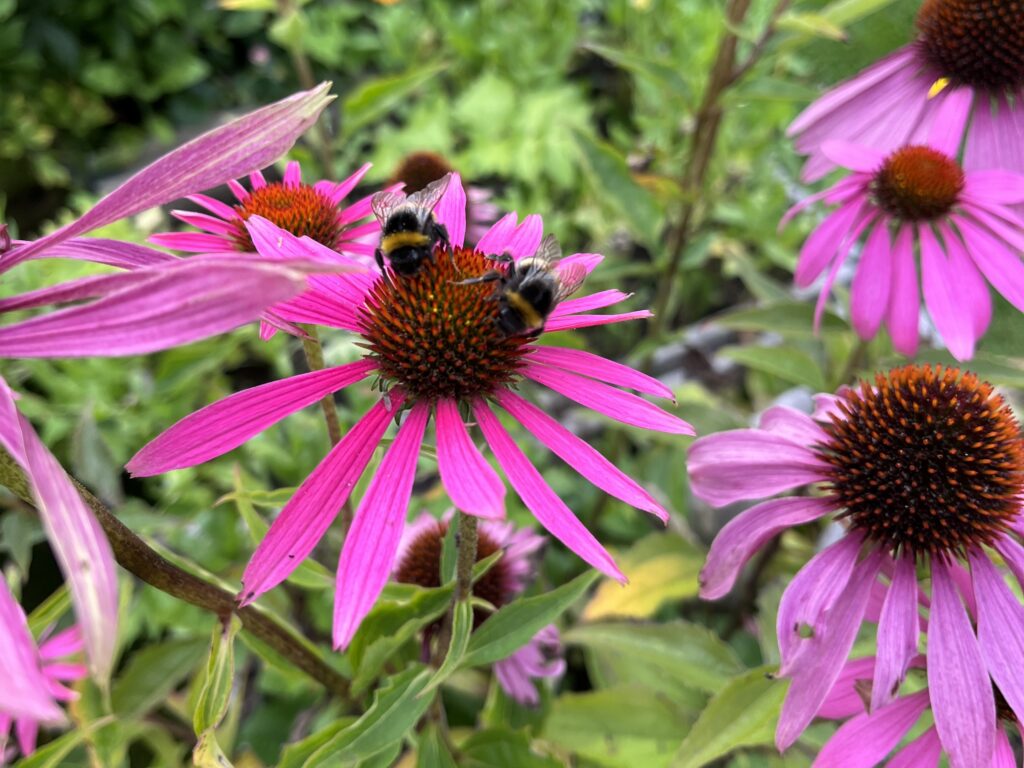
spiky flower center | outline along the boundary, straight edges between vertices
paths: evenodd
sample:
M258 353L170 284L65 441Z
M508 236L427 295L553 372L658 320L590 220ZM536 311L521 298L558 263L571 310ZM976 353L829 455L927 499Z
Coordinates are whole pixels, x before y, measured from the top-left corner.
M828 442L818 447L829 464L830 492L852 527L893 552L929 553L942 557L991 543L1008 528L1019 512L1024 481L1024 448L1018 424L1008 405L987 382L953 368L911 365L877 375L873 387L866 381L839 400L839 414L832 414Z
M392 181L404 183L404 193L411 194L421 190L431 183L440 179L454 169L440 153L422 151L412 153L404 157L395 172Z
M918 13L917 24L921 34L921 44L926 57L934 67L951 80L954 85L998 90L1014 88L1024 84L1024 0L925 0Z
M442 585L440 577L443 543L448 530L448 522L439 521L434 525L428 526L413 539L398 565L395 578L398 582L414 584L427 588L434 588ZM514 591L508 565L503 556L473 585L473 594L500 608L512 599ZM485 559L500 549L499 545L484 529L478 529L476 562ZM475 613L475 624L481 623L487 614L481 611Z
M370 291L363 312L363 334L386 382L399 385L416 398L432 401L442 398L466 400L488 393L514 380L527 348L523 337L506 338L496 324L499 305L496 299L496 282L465 285L458 283L494 271L499 265L482 253L466 248L445 249L438 245L431 260L425 262L417 274L408 277L391 274L378 280Z
M964 187L964 172L954 159L932 147L912 145L899 148L887 157L872 182L872 191L879 206L892 216L908 221L932 220L946 215L957 202Z
M338 207L324 194L307 184L287 185L282 182L275 182L252 190L246 200L235 207L240 218L235 221L235 231L232 236L239 251L250 252L256 250L243 222L253 215L262 216L281 228L298 237L306 236L332 249L339 244L343 227L339 224Z

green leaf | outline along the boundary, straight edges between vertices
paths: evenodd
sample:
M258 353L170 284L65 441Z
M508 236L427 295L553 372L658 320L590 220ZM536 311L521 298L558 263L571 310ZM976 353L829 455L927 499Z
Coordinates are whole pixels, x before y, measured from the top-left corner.
M234 768L232 764L223 752L218 742L214 731L211 729L201 733L193 752L193 765L197 768Z
M450 643L441 666L434 675L425 689L421 692L420 696L424 696L432 692L458 669L466 653L472 632L474 620L474 607L470 600L460 600L455 603L452 613L452 627Z
M713 693L723 688L733 676L742 670L743 666L731 648L705 627L680 621L670 623L641 625L608 623L577 626L563 635L564 642L641 658L645 664L655 667L664 676L671 677L682 685L694 687Z
M450 752L436 725L430 724L424 729L419 738L417 756L417 768L457 768L455 761Z
M460 746L461 758L459 764L461 768L508 768L512 765L516 768L564 768L564 763L555 759L538 755L532 747L529 739L524 733L501 730L487 730L476 732Z
M321 768L354 765L360 760L369 758L390 748L413 728L431 704L432 697L419 697L431 678L431 671L417 664L386 681L384 685L375 692L373 704L357 721L334 736L306 760L303 768Z
M472 636L462 667L480 666L505 658L524 645L541 629L553 621L579 599L600 576L599 572L591 570L584 573L567 583L545 594L516 600L489 617Z
M75 728L41 747L30 756L23 759L17 764L19 768L59 768L66 764L65 759L75 748L82 744L88 734L85 729Z
M845 27L896 2L896 0L836 0L821 10L820 14L836 25Z
M69 591L66 584L60 587L38 606L32 612L28 617L29 627L34 637L38 638L46 629L54 624L70 609L71 603Z
M301 768L309 757L326 744L338 734L356 722L357 718L352 716L339 718L324 728L298 742L286 745L282 753L282 757L276 768Z
M792 11L785 14L778 20L777 27L782 30L808 33L813 36L838 41L846 40L846 33L842 27L823 14L810 12L796 12Z
M442 542L440 565L440 584L447 584L455 579L456 575L457 561L457 547L456 543L457 523L454 517L448 525L444 536Z
M712 319L716 324L737 330L773 332L785 336L809 338L814 337L813 320L814 308L812 304L801 302L780 302L753 308L743 308L730 311L716 316ZM850 330L848 324L837 316L828 312L824 312L821 328L822 333Z
M188 676L199 662L208 644L202 639L190 638L167 641L146 646L131 657L123 673L114 683L112 691L112 708L115 713L124 718L139 716L156 706Z
M729 346L719 351L722 355L742 364L748 368L770 374L790 383L807 386L816 392L825 391L827 387L820 366L809 354L797 348L789 346L763 347L743 346Z
M378 120L404 101L408 97L446 68L446 64L441 63L426 65L418 63L408 71L402 74L385 76L370 81L351 91L344 101L342 107L342 129L346 135L351 135L362 127Z
M218 726L227 712L230 701L234 675L234 639L241 627L241 620L232 614L226 627L219 623L214 627L204 681L200 689L193 713L193 727L197 737Z
M699 768L738 748L772 744L774 729L787 687L784 681L767 678L774 668L767 666L752 670L733 679L711 700L678 750L674 768Z
M639 240L648 244L653 243L660 235L662 224L661 212L656 200L650 192L635 181L624 158L612 145L594 138L584 131L574 131L595 194L600 201L616 211L628 224L633 235Z
M591 43L582 46L640 79L646 81L669 96L673 96L684 101L690 98L691 90L679 72L678 67L672 64L657 62L652 59L622 50Z

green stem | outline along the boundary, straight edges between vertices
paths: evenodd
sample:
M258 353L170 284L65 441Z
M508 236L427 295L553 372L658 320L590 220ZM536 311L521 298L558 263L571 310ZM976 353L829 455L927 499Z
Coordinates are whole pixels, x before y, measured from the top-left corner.
M838 379L837 386L852 385L852 380L857 373L864 365L868 358L869 342L858 338L858 342L848 357Z
M308 366L311 371L319 371L325 368L322 346L316 329L312 326L303 326L308 336L302 339L303 349ZM328 394L321 399L320 403L332 447L336 445L341 441L341 429L332 394Z
M456 546L457 550L456 571L456 580L451 609L446 616L439 636L435 656L435 660L438 665L442 662L451 642L455 606L458 602L469 600L472 594L473 568L477 559L478 533L477 517L457 511Z

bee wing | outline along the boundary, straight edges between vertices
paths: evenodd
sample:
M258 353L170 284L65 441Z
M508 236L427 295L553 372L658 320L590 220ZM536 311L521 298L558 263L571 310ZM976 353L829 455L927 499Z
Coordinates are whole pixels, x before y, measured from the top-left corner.
M556 266L562 255L560 246L553 234L549 234L542 242L534 256L528 258L545 269L552 269Z
M407 202L416 207L432 211L446 191L451 179L451 174L447 174L443 177L433 182L422 189L412 194L407 198Z
M374 194L371 200L371 208L374 215L382 226L390 216L392 212L406 201L406 197L401 192L383 191Z
M558 269L557 274L559 284L559 288L556 301L560 302L577 291L586 279L588 273L584 265L577 263L566 264L564 268Z

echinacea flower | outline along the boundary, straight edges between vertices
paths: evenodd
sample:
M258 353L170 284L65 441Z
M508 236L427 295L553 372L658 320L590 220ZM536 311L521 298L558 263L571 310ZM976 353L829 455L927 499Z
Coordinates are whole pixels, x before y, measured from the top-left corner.
M992 755L988 762L970 761L958 743L945 743L934 724L932 693L928 687L898 697L881 707L868 709L864 696L870 694L876 659L870 657L848 661L819 712L819 717L843 722L819 753L812 768L870 768L883 764L891 768L938 768L943 753L949 757L951 768L1018 768L1009 736L1020 731L1020 719L997 688L994 692L995 743L987 751ZM928 666L927 656L918 656L912 667L921 668ZM908 735L917 724L926 729L913 739L906 741Z
M352 491L394 417L407 412L359 504L339 560L335 605L334 645L344 648L377 598L391 571L410 498L418 459L430 416L435 416L438 469L443 485L457 509L491 520L504 517L504 484L473 442L460 408L470 412L510 483L544 527L589 564L620 580L623 576L608 553L543 479L493 411L495 404L594 485L629 504L666 519L664 507L602 455L512 388L526 378L630 426L679 434L693 434L690 425L621 387L667 398L672 392L655 380L631 368L584 351L543 346L537 336L508 337L499 330L493 283L464 284L465 280L488 273L501 264L492 257L507 253L516 260L532 256L541 245L541 217L529 216L517 225L514 213L502 218L473 248L465 247L465 197L459 178L454 175L434 213L450 234L450 248L439 245L415 276L360 274L310 277L312 289L277 309L286 320L341 328L359 335L366 350L360 361L269 383L234 394L183 419L143 448L126 466L136 477L200 464L235 448L289 414L373 374L385 392L298 489L269 530L243 574L243 605L282 581L310 553ZM645 310L617 315L587 314L623 301L628 295L613 290L562 301L549 316L544 331L583 328L649 316ZM311 245L265 223L259 224L285 252L303 253ZM602 258L594 254L574 254L562 260L560 268L591 271Z
M479 525L476 560L481 560L500 550L504 555L473 585L473 593L499 609L510 602L524 591L533 575L532 556L544 545L544 539L528 528L518 528L509 522L486 521ZM528 706L535 706L540 700L534 681L562 676L565 666L560 654L560 641L557 628L550 624L541 630L524 646L508 657L495 663L495 674L500 685L513 700ZM449 513L441 521L424 512L405 528L399 546L393 574L396 581L429 588L441 586L440 577L443 543L451 518ZM474 622L477 627L489 617L480 608L474 611ZM425 639L425 647L429 647L429 630Z
M62 684L82 679L88 674L84 665L68 661L68 657L79 655L83 648L81 633L77 627L71 627L50 637L42 637L37 651L33 645L34 661L44 683L47 695L60 702L68 702L77 699L78 694ZM0 765L3 765L9 734L13 726L13 732L22 755L27 756L35 752L40 724L49 720L29 715L5 712L0 708Z
M789 127L789 134L796 136L796 149L809 156L802 175L808 182L822 178L836 163L823 149L825 142L836 140L855 142L885 152L920 142L936 124L945 123L957 148L966 134L964 166L971 170L1001 169L1024 174L1024 25L1021 21L1023 11L1018 2L980 2L976 0L924 0L917 16L918 39L828 92L808 107Z
M929 675L936 726L944 744L963 743L963 765L985 765L996 736L990 675L1015 711L1024 712L1024 609L1005 585L991 558L1001 556L1019 577L1024 576L1024 551L1018 538L1024 531L1020 514L1024 476L1024 449L1017 420L1001 396L974 375L947 368L914 365L896 369L835 396L819 396L819 410L813 417L783 406L766 410L757 428L730 431L698 439L691 447L688 466L694 494L717 506L770 496L804 486L815 487L814 495L785 496L758 503L729 522L715 538L701 576L701 596L717 600L730 590L745 562L767 541L791 527L833 516L844 523L845 535L807 563L788 585L777 613L782 676L792 678L775 737L780 750L791 745L814 716L841 671L866 612L877 577L884 572L892 581L878 620L878 659L871 696L873 710L889 702L918 650L918 563L931 571ZM976 607L976 631L958 595L957 586Z
M1024 248L1024 221L1008 205L1024 202L1024 175L996 170L964 171L955 159L955 148L939 130L928 144L901 146L888 154L865 146L828 141L821 151L852 173L827 190L803 201L788 212L783 222L818 198L838 206L804 242L794 277L798 286L810 286L826 269L815 317L817 325L833 283L850 250L863 237L865 241L851 289L851 319L855 331L868 340L886 323L896 350L910 357L917 352L921 292L930 317L953 357L961 361L973 357L976 343L989 326L992 308L988 282L1018 309L1024 311L1024 264L1017 253Z

